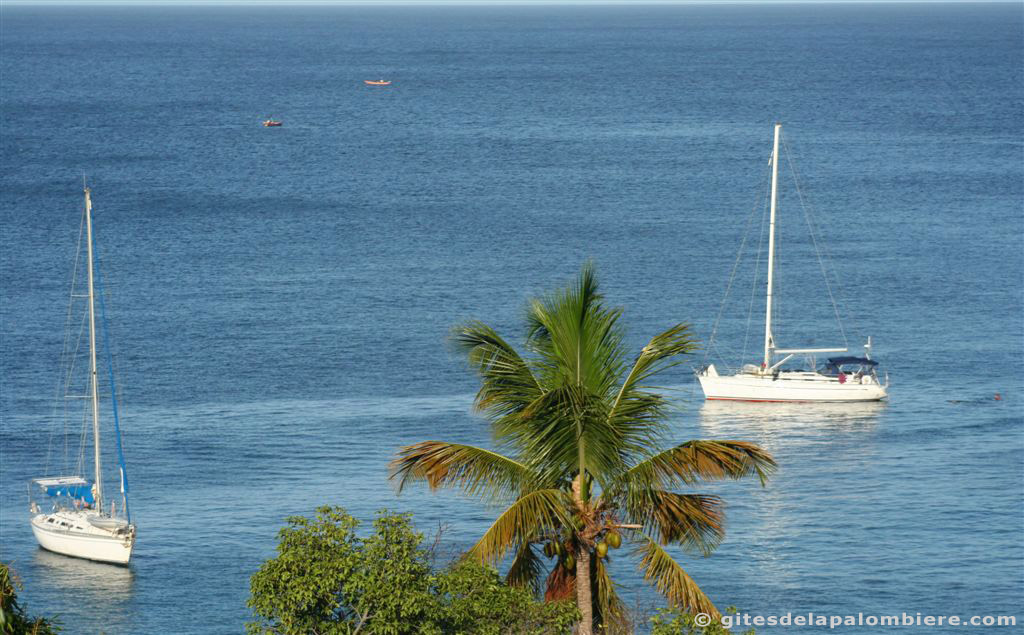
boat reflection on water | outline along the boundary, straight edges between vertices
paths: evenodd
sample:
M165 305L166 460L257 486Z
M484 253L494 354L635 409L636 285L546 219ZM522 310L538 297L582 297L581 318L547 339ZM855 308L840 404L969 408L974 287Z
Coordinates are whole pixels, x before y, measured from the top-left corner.
M806 433L816 430L824 432L829 431L873 428L887 407L887 401L848 403L766 403L731 401L705 401L698 413L698 423L707 433L733 431L737 433L758 430L777 433L792 429Z
M69 557L38 548L31 561L31 566L35 568L34 577L45 582L45 586L55 590L60 589L59 597L47 601L54 607L52 613L59 616L61 624L67 629L74 624L94 623L102 624L102 628L97 627L101 632L118 633L131 632L131 608L135 606L134 597L135 574L131 567Z
M107 598L120 595L129 596L134 582L134 571L129 567L69 557L40 548L35 552L33 564L58 586L87 595L93 594Z

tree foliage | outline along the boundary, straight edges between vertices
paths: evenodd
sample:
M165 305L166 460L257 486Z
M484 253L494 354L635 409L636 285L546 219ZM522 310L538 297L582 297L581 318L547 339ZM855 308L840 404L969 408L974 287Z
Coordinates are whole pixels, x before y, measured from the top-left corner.
M753 443L741 441L691 441L666 445L668 401L652 384L660 373L677 365L696 347L688 326L680 323L651 338L637 355L627 353L620 309L605 306L592 266L586 264L575 285L528 304L525 354L521 354L489 326L477 320L455 328L454 339L482 380L475 406L489 419L498 451L439 441L424 441L401 449L390 468L400 490L413 481L424 481L432 488L453 487L486 501L498 501L507 506L468 554L479 562L497 564L512 554L507 582L528 588L544 587L546 599L575 597L581 614L580 634L589 635L593 623L611 623L624 611L607 567L609 544L627 543L640 564L642 575L676 606L717 616L717 609L666 549L670 544L698 554L709 554L725 536L722 502L715 496L675 492L679 488L719 479L757 476L763 484L776 465L771 456Z
M20 581L14 573L6 563L0 563L0 633L14 635L52 635L59 632L60 628L52 618L38 617L32 617L26 614L25 608L19 604L16 593L21 587Z
M568 633L579 616L572 602L549 603L537 602L533 594L524 589L510 586L504 582L496 569L465 559L438 576L435 587L441 600L440 618L436 623L440 633L461 633L477 635L515 635Z
M535 601L529 592L503 584L495 569L469 562L438 572L432 571L430 552L422 546L423 536L413 529L409 515L380 513L374 523L373 533L364 538L357 533L359 522L340 507L320 507L315 518L292 517L280 532L276 557L267 561L251 578L250 605L258 619L246 625L250 634L382 635L471 633L483 635L505 633L539 634L564 632L576 618L575 608L567 604L546 605Z

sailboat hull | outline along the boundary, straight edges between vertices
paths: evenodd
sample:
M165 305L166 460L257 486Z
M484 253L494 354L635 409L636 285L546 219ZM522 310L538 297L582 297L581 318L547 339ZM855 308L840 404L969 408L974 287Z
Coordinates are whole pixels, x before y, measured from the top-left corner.
M763 402L861 402L880 401L887 397L886 387L880 384L870 375L840 383L837 378L813 372L782 372L776 375L763 375L751 373L744 373L733 375L718 375L712 366L697 374L706 399Z
M87 513L78 511L65 511L52 514L37 514L31 518L31 527L39 545L46 550L69 556L108 563L126 564L130 561L135 541L135 527L130 525L119 531L110 531L96 527L89 521Z

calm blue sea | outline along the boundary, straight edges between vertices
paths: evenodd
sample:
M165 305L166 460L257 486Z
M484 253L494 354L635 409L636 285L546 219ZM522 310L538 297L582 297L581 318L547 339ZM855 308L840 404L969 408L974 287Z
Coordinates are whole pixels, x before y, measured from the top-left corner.
M686 367L665 378L680 402L670 437L752 439L774 452L782 469L766 488L747 482L708 485L728 500L728 539L709 559L678 553L685 567L717 604L760 615L823 614L1024 615L1024 210L1024 51L1020 3L914 5L730 5L559 7L1 7L0 12L0 421L0 558L18 570L29 612L60 616L68 633L239 633L244 627L249 577L273 552L284 517L334 503L369 521L382 508L412 512L425 533L443 524L446 549L462 550L484 531L498 511L475 501L416 488L396 497L385 468L399 446L428 438L490 444L487 426L470 412L476 381L445 340L454 323L480 317L519 343L525 300L569 282L586 259L595 261L609 302L623 306L633 347L678 321L689 321L706 341L718 312L747 217L762 195L773 122L781 120L805 199L815 211L841 281L842 315L852 347L869 333L892 384L892 400L879 406L706 406ZM37 549L28 525L26 485L42 469L50 442L70 268L78 230L83 173L91 185L123 395L122 416L139 539L130 568L69 560ZM832 315L815 261L783 257L796 325ZM658 601L623 557L612 564L626 601L652 611ZM741 350L747 316L729 313L718 330L720 348ZM982 632L970 629L862 627L844 633ZM761 291L737 280L743 306ZM363 79L393 79L387 89L366 87ZM835 345L831 331L806 344ZM260 126L270 116L284 120L281 129ZM757 328L746 360L756 362Z

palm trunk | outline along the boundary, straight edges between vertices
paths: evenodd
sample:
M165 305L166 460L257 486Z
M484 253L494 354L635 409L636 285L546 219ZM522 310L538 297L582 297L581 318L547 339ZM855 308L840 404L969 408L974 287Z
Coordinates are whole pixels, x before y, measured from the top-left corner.
M577 605L581 615L581 619L578 626L577 635L592 635L593 625L593 612L590 575L590 556L589 547L579 540L576 556L576 585ZM573 482L573 494L577 505L581 512L584 508L583 493L583 476L581 472Z
M590 555L589 548L581 543L577 553L576 564L576 581L577 603L581 618L576 635L592 635L593 625L593 612L590 573Z

